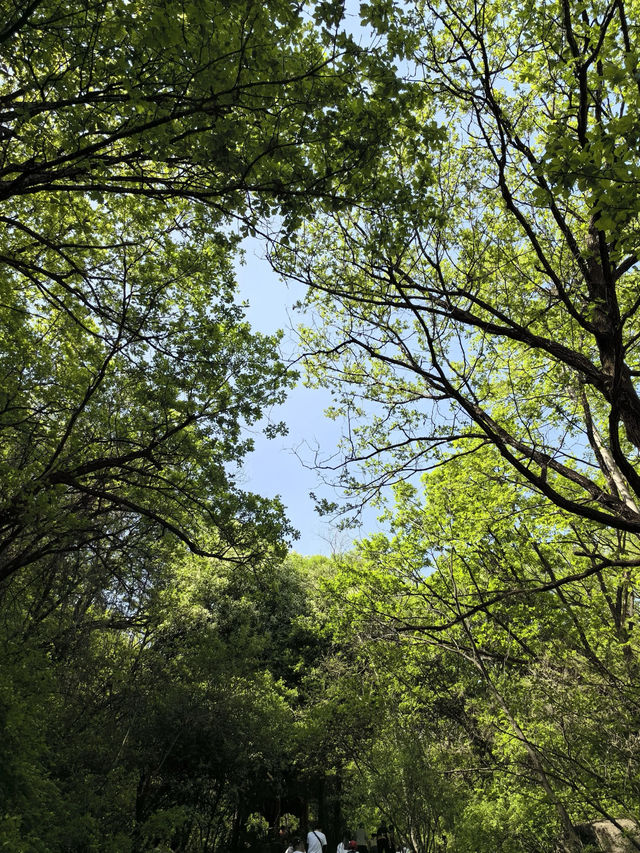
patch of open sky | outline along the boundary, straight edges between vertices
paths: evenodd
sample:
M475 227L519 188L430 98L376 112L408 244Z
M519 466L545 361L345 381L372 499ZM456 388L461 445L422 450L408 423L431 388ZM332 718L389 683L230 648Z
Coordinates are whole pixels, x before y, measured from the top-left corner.
M338 445L347 425L324 415L326 410L334 402L329 390L306 388L301 380L289 393L285 403L267 412L264 421L251 430L255 449L243 464L241 487L267 497L280 496L292 524L301 535L294 545L295 550L305 555L330 553L349 549L355 539L368 535L381 528L378 509L366 506L359 515L357 528L341 530L337 522L317 513L316 499L344 505L344 495L326 481L337 478L338 472L329 469L341 459ZM257 238L247 238L243 243L244 263L235 265L240 300L246 303L245 313L254 331L270 334L282 329L281 354L288 364L300 357L296 328L305 318L292 307L304 297L305 288L297 282L283 282L273 271L266 258L266 246ZM371 28L362 25L358 0L346 0L342 25L361 44L370 44L375 37ZM263 434L267 425L282 421L287 425L288 435L269 439Z
M301 554L325 554L350 549L354 538L368 535L379 529L378 510L365 507L358 528L342 532L334 522L317 514L311 492L319 499L341 503L341 492L325 482L327 472L315 468L317 460L338 462L338 444L345 428L342 422L329 419L323 412L333 401L329 391L307 388L300 382L290 392L284 405L271 407L263 422L250 431L256 448L243 464L240 486L266 497L280 496L291 522L301 535L293 547ZM265 247L258 238L247 238L243 245L245 254L244 263L236 266L240 300L246 303L245 314L254 331L270 334L283 329L284 335L281 345L282 357L288 362L294 362L300 355L295 327L303 320L301 314L295 315L292 306L304 296L304 287L294 282L284 282L274 273L265 257ZM263 434L266 425L284 421L288 429L288 435L269 439Z

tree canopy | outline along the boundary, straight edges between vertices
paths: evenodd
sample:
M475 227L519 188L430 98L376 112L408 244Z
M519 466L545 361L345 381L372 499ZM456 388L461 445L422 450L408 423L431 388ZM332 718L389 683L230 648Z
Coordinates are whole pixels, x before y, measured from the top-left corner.
M348 419L341 464L325 463L351 495L352 510L394 485L395 506L386 513L390 534L371 537L349 561L336 594L348 617L339 623L353 638L372 684L389 695L388 719L381 715L359 789L377 809L393 798L422 849L440 850L442 830L456 850L549 850L561 833L569 850L583 849L578 824L593 818L635 817L637 798L627 752L636 722L638 512L638 295L637 8L627 3L424 2L364 4L364 17L393 53L417 100L374 173L363 205L322 213L289 240L272 243L275 266L309 286L307 301L320 318L303 332L309 381L334 389L334 416ZM436 803L414 800L389 782L385 762L393 754L397 776L421 779L420 794L437 789Z
M239 483L239 467L253 445L248 432L296 379L278 355L278 337L253 333L237 304L233 266L243 235L271 216L288 229L318 206L346 205L355 189L348 177L372 159L401 104L380 107L375 96L388 75L384 51L365 52L341 29L339 7L245 2L34 2L5 4L0 33L0 187L3 203L0 243L0 612L2 762L0 844L15 850L146 850L168 845L187 850L238 849L249 839L250 812L269 811L264 799L283 792L294 740L295 674L321 642L293 616L308 602L298 570L283 580L282 562L293 533L280 502L247 492Z
M251 446L241 427L258 421L265 407L281 400L291 377L277 358L276 341L251 333L233 302L232 258L243 230L272 212L291 222L317 200L329 205L343 195L344 176L369 157L373 132L384 135L384 120L368 106L374 92L366 80L377 63L336 28L330 9L317 11L318 26L305 22L301 8L199 1L192 3L15 4L5 17L0 88L2 212L2 420L1 579L34 561L103 546L170 532L196 552L242 560L287 529L279 506L238 490L231 471ZM351 145L347 128L358 121L360 142ZM339 99L343 108L339 124L334 105Z
M637 572L640 567L638 216L639 9L624 0L511 4L502 0L372 0L361 5L362 45L347 31L342 3L234 0L11 1L0 24L0 675L0 847L18 851L113 853L267 850L280 818L303 830L312 817L326 823L332 844L346 825L394 823L397 842L415 853L546 853L557 845L577 853L596 818L627 829L639 817ZM253 333L236 301L233 265L245 233L268 235L275 268L308 284L313 326L302 331L308 380L330 386L347 425L341 481L355 506L394 488L384 527L337 560L285 556L292 532L281 503L243 490L237 471L253 444L247 432L297 379L278 354L278 336Z
M577 829L585 820L633 817L637 800L634 746L638 715L635 572L623 567L582 572L575 549L594 540L594 532L586 522L559 529L557 514L538 500L524 497L516 484L475 491L495 464L496 450L486 450L458 459L424 477L424 493L405 485L396 494L396 507L389 520L390 534L375 534L344 558L333 583L337 631L354 651L373 691L384 698L373 727L357 789L364 800L390 811L406 837L414 836L417 849L439 851L444 833L452 850L551 850L564 832L568 851L582 850Z
M381 167L389 179L369 206L327 214L302 232L294 248L280 247L273 254L283 269L311 285L309 300L327 321L308 333L309 373L336 387L337 409L365 421L350 433L345 456L370 468L371 489L428 468L448 454L469 453L489 443L499 450L503 470L569 513L634 535L639 530L637 456L640 439L637 379L637 97L636 13L623 3L552 3L511 5L500 2L369 3L363 7L370 24L393 46L423 99L413 133L409 121ZM355 474L345 482L357 489L364 481Z

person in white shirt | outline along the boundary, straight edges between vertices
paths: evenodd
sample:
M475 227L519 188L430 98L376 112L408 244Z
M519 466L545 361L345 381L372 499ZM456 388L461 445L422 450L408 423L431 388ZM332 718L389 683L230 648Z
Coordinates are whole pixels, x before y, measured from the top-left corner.
M349 835L345 832L341 841L338 845L336 853L348 853L349 849Z
M307 836L307 853L323 853L327 845L326 837L320 828L316 828L315 830L310 830Z

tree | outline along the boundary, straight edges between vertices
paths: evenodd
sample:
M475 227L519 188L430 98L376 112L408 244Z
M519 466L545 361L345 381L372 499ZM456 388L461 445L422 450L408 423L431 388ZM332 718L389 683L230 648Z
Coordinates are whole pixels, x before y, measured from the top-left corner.
M265 407L281 400L292 379L276 356L276 340L252 335L233 303L232 259L240 237L234 221L248 229L273 212L292 224L317 202L339 203L343 176L370 159L374 134L384 135L385 115L369 105L378 83L367 84L384 58L365 55L340 29L336 9L327 5L316 10L317 28L304 23L302 9L285 2L267 7L248 2L138 3L61 4L55 0L12 5L0 34L4 64L0 70L1 185L4 230L0 243L2 310L1 418L0 581L33 563L53 565L84 549L83 559L107 562L127 545L128 559L164 533L180 538L196 553L243 560L289 532L279 505L241 492L231 470L252 446L242 429L259 420ZM357 122L361 132L357 145L348 129Z
M296 619L308 606L308 579L301 566L272 559L248 572L245 565L191 556L183 544L164 542L164 575L155 570L153 590L124 616L114 602L88 590L88 580L33 625L30 606L40 579L36 575L12 597L13 607L4 606L0 649L3 677L0 686L0 722L3 726L0 841L13 849L58 851L81 847L116 853L149 850L163 844L186 853L243 849L248 817L259 813L272 819L271 803L288 792L299 793L303 786L291 773L300 749L299 721L308 701L299 679L317 649L317 636ZM16 577L12 585L27 578L28 570Z
M336 116L325 111L343 99L348 109L366 109L366 95L354 41L339 32L340 14L329 4L316 10L317 29L304 23L302 8L283 1L268 8L249 2L222 4L213 0L137 4L97 2L88 9L84 3L59 4L54 0L40 0L8 9L0 36L4 59L2 87L3 199L23 199L23 205L7 212L5 222L41 252L56 250L57 272L71 265L63 250L65 233L48 234L46 215L31 223L25 218L36 195L53 194L50 206L63 208L75 198L89 194L100 219L102 195L137 196L147 199L185 199L208 204L214 224L230 213L253 218L254 210L271 211L275 199L328 193L338 176L349 171L363 157L364 145L344 146L336 136ZM11 256L18 270L38 271L38 265L14 252ZM77 253L86 247L79 240L70 254L80 268Z
M337 610L351 614L348 625L338 617L362 663L387 696L388 723L379 722L372 752L373 769L364 768L365 785L386 767L375 754L398 754L397 740L413 743L409 762L398 763L398 775L419 777L407 790L438 793L426 800L455 850L546 850L564 831L569 850L580 849L575 828L579 822L636 815L640 792L636 786L633 753L638 720L636 602L626 600L637 579L627 568L578 571L584 559L574 555L577 546L593 537L611 537L611 532L593 531L589 522L562 519L556 510L512 483L476 492L471 487L489 478L497 463L497 450L488 447L471 456L455 459L425 477L423 497L407 484L397 489L396 509L389 517L390 534L372 536L346 559L336 585Z
M349 172L366 167L401 101L378 107L375 94L392 78L383 51L368 54L340 29L341 5L202 1L95 2L9 2L0 29L0 192L3 202L0 250L0 702L4 766L0 843L17 850L92 848L128 852L167 842L184 851L238 846L247 816L260 806L258 789L277 790L289 760L290 698L301 663L279 634L270 644L260 633L260 616L274 633L305 596L291 579L281 584L283 601L264 592L292 534L279 502L242 491L236 471L252 445L246 430L282 399L294 377L277 356L278 337L253 334L235 302L233 263L242 236L269 215L291 228L316 205L345 205ZM312 657L303 625L292 634L303 659ZM231 612L226 622L214 610L226 604ZM183 577L185 549L195 555ZM199 567L207 579L195 591Z
M327 215L302 232L296 247L275 247L274 259L281 269L311 285L308 300L324 318L306 337L309 375L336 388L336 409L351 416L345 457L370 469L368 479L345 475L344 483L365 498L383 486L439 463L445 455L470 453L490 443L499 451L501 476L516 477L562 510L628 534L639 533L637 460L640 443L640 402L635 385L638 373L637 243L638 239L637 56L632 37L638 24L636 7L622 2L576 4L568 2L508 6L502 2L428 1L409 5L371 2L363 7L366 21L386 38L407 69L417 67L415 85L423 94L423 107L414 116L420 131L412 132L409 116L371 187L369 205Z
M612 757L635 726L635 570L638 565L638 422L637 178L637 54L633 45L638 9L625 3L507 4L427 1L410 4L369 3L364 8L365 19L384 36L423 95L422 108L398 127L397 136L369 189L368 205L325 215L301 232L295 245L274 245L273 258L281 270L309 284L308 303L319 310L319 323L304 332L310 379L335 389L335 414L349 417L342 480L357 502L378 496L387 483L397 484L399 507L391 522L398 538L372 540L357 580L364 591L363 610L422 648L436 647L464 660L464 683L482 712L465 715L474 730L487 731L488 756L508 755L509 771L553 806L571 846L579 846L573 824L586 814L634 812L637 793L630 791L624 760ZM402 484L416 474L442 466L444 488L429 477L424 500ZM626 695L615 711L600 699L615 686ZM592 739L599 719L609 726L605 750ZM432 656L426 651L416 677L429 673Z
M126 548L133 570L137 552L148 550L150 540L169 532L199 551L237 559L275 540L282 527L281 508L239 490L226 469L240 462L252 445L241 428L258 420L264 406L281 399L291 379L276 355L276 340L252 334L232 300L234 284L225 240L204 247L165 238L158 253L139 244L123 251L119 270L114 260L96 299L114 310L113 323L100 322L71 299L82 319L39 300L35 288L16 289L4 299L10 324L2 354L3 393L2 530L0 577L4 579L34 562L55 567L66 561L68 572L82 550L84 562L118 563ZM114 241L128 225L121 220L114 224ZM219 301L212 304L210 286L215 282Z

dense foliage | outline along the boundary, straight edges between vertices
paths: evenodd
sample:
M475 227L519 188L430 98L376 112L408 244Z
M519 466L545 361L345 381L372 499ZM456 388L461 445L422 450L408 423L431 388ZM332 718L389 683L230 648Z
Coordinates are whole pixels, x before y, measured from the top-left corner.
M437 832L444 826L456 850L549 850L560 832L570 850L582 849L577 824L600 817L637 819L637 597L639 511L638 282L638 7L627 2L552 2L512 4L497 0L419 0L409 3L371 1L361 6L366 21L394 54L421 100L374 171L369 203L321 214L297 233L295 241L274 242L272 256L279 268L309 285L307 304L322 318L304 331L309 380L334 389L334 415L348 418L341 480L356 507L395 485L396 509L387 516L393 535L371 538L345 574L371 673L396 700L365 778L379 798L395 790L389 781L373 786L371 772L382 772L384 751L398 759L398 773L419 774L421 799L412 780L403 794L406 811L420 816L419 846L438 850Z
M281 568L292 533L279 502L249 493L238 485L240 465L252 446L248 430L285 394L295 377L278 358L278 338L252 333L236 301L233 267L241 237L271 214L287 228L315 207L347 204L348 176L370 160L400 104L373 110L385 67L382 52L368 54L341 30L331 5L303 8L290 3L151 0L89 3L39 0L3 4L0 28L0 191L3 201L0 243L0 626L0 848L18 851L220 850L239 847L279 810L267 801L285 792L296 732L298 674L320 642L295 616L312 608L299 572Z
M276 800L288 796L292 770L304 744L305 670L323 650L313 626L312 578L293 563L266 562L256 574L173 550L170 573L154 589L135 619L123 620L89 585L73 590L54 612L35 614L35 607L46 594L45 579L35 576L20 590L24 595L5 603L1 655L3 677L0 702L3 736L0 753L2 763L0 841L3 849L19 851L89 850L113 851L245 849L245 844L266 840L251 834L251 814L261 814L274 822L280 813ZM293 791L292 810L300 814L313 791L314 777L307 772L307 786Z
M405 485L398 492L389 535L374 535L347 557L333 582L338 632L349 639L370 689L384 696L368 752L358 762L367 769L356 777L356 791L373 812L381 808L422 851L453 851L550 851L563 835L569 850L581 850L579 826L594 820L637 819L639 798L636 737L639 725L637 606L635 573L623 568L581 572L575 552L596 536L610 539L606 547L625 548L618 533L595 533L583 524L560 524L560 516L513 484L469 494L468 482L480 483L496 465L493 451L454 461L425 478L424 493Z
M400 137L377 167L388 179L376 186L377 202L326 214L299 233L296 245L275 247L274 256L284 270L310 284L309 301L325 319L307 332L310 376L337 389L338 409L352 417L346 455L369 469L362 478L353 467L345 483L361 495L431 466L445 455L472 452L489 443L500 452L496 464L564 511L636 535L640 524L637 505L639 447L637 250L638 246L638 102L637 9L621 2L508 4L501 1L423 0L412 4L373 2L363 7L371 23L399 53L423 97L415 128L407 117Z
M261 550L260 539L273 542L282 523L277 506L238 492L231 470L249 449L241 428L258 420L265 406L281 400L290 378L276 356L275 341L250 333L233 301L232 259L239 235L234 220L249 228L271 211L292 222L318 198L331 205L341 194L342 177L368 157L365 145L345 147L330 108L339 98L365 128L371 86L365 88L366 64L351 40L332 35L330 20L315 30L289 2L270 6L202 1L191 3L35 3L9 8L1 38L4 65L0 68L2 219L1 422L0 579L42 559L58 559L82 546L104 550L169 531L196 552L225 557Z
M234 851L265 848L280 818L301 829L317 817L335 841L344 826L394 824L396 842L418 853L539 853L583 850L581 824L639 819L637 573L640 567L638 215L639 9L624 0L511 4L500 0L374 0L361 6L364 46L346 31L343 4L217 0L9 1L0 22L0 689L0 847L20 853L117 853ZM303 331L309 380L335 389L334 416L348 416L344 483L356 505L395 486L384 533L375 534L339 560L285 556L292 532L280 504L241 489L237 472L252 445L247 432L296 380L278 356L278 337L253 333L236 303L233 265L244 233L268 234L274 266L308 284L314 326Z

